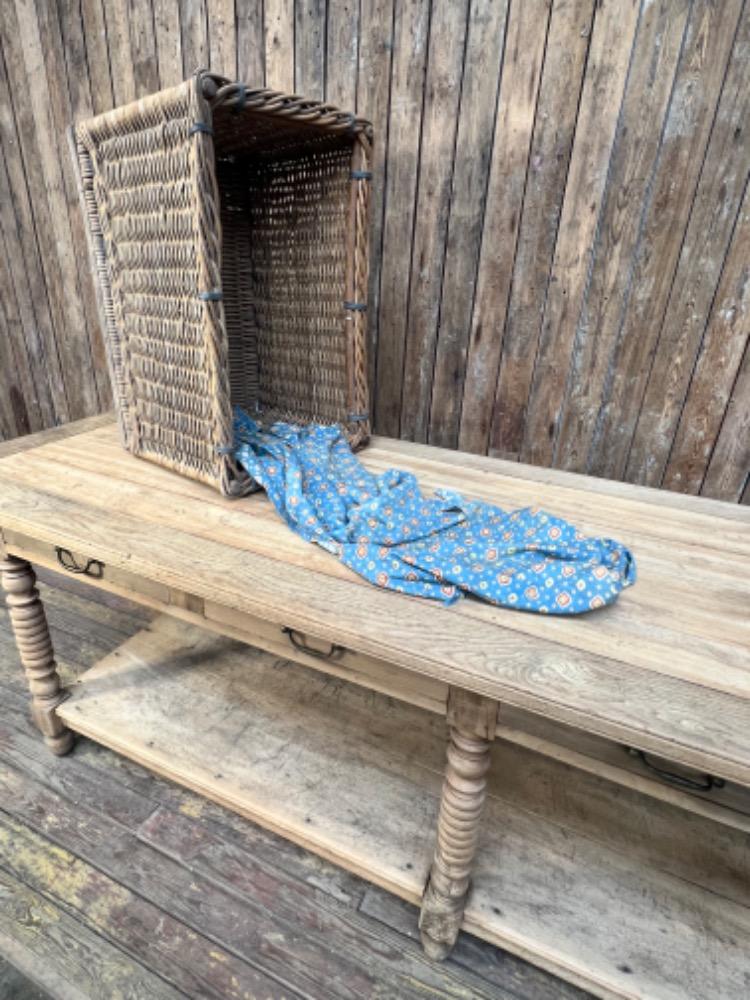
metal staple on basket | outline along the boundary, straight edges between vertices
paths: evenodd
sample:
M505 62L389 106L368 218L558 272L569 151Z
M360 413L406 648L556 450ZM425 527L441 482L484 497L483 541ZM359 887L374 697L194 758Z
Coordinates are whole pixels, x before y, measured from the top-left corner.
M185 83L78 124L73 133L116 405L124 443L133 452L234 495L250 488L231 458L232 406L237 403L267 423L275 419L343 424L354 447L366 442L369 432L367 368L365 344L369 196L371 127L367 122L323 103L234 83L201 70Z

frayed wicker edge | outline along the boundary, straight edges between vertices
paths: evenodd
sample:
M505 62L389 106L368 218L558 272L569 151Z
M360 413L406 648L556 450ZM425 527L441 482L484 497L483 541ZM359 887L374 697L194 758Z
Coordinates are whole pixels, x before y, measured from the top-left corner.
M92 157L87 147L77 136L75 129L72 125L67 131L68 145L74 168L81 210L86 223L85 227L88 249L95 277L96 297L105 348L105 352L113 393L118 427L123 447L133 451L133 440L130 405L124 378L119 334L114 315L111 279L100 218L94 193L94 167Z

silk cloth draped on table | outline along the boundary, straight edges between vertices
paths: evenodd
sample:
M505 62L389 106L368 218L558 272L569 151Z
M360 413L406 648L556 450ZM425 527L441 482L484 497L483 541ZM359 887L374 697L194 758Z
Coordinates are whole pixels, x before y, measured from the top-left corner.
M534 507L508 512L484 502L468 500L450 490L438 490L434 497L424 497L413 474L393 468L379 475L368 472L353 453L339 427L318 425L299 427L278 422L267 430L238 408L235 413L234 459L263 487L278 512L297 534L336 555L341 561L377 586L450 604L467 592L497 605L541 613L578 614L612 603L623 589L636 581L636 566L630 551L615 540L584 537L568 522Z

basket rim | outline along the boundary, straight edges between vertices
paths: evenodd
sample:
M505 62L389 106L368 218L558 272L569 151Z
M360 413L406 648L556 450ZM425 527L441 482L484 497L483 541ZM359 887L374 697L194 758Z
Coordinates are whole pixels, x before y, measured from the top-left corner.
M197 80L203 95L213 109L228 104L239 110L252 111L273 117L302 122L327 131L357 135L361 134L371 140L373 136L373 126L369 120L343 110L334 105L303 97L266 88L251 87L240 81L234 81L206 69L199 69L193 75Z

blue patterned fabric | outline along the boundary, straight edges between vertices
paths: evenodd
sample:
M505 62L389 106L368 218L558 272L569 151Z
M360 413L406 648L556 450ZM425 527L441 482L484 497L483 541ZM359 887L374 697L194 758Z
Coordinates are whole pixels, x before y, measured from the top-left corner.
M621 591L636 581L636 567L632 555L622 544L609 539L585 538L571 524L537 508L526 508L509 513L487 503L467 500L454 491L438 490L433 498L424 497L413 474L393 469L374 476L357 460L340 428L320 425L301 427L278 423L264 430L240 409L235 412L235 459L266 491L274 506L290 527L303 538L320 545L373 584L403 593L436 599L450 605L466 592L498 605L547 614L579 614L612 603Z

